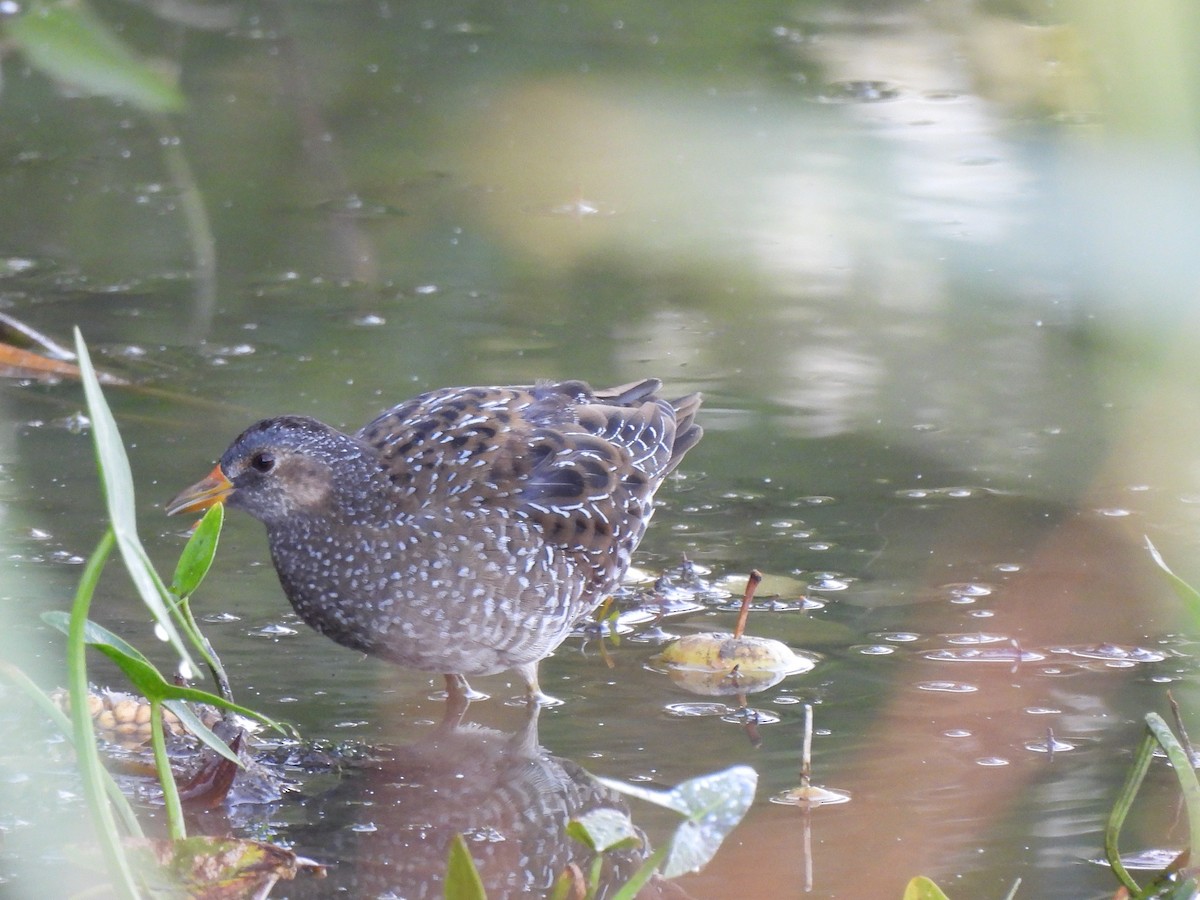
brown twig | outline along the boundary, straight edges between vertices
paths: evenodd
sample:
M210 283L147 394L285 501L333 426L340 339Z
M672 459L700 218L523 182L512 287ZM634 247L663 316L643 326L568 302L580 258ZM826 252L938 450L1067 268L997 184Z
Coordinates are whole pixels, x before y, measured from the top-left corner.
M734 639L740 639L744 633L752 600L756 590L763 577L762 573L756 569L752 569L749 575L743 597L739 616L734 631Z

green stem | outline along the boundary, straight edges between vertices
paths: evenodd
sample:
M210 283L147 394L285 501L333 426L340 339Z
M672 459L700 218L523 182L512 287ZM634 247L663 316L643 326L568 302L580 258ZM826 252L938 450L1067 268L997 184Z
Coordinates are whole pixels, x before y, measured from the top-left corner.
M186 838L186 830L180 798L166 750L162 710L162 702L158 700L151 700L151 716L150 720L152 744L156 766L162 790L167 816L169 837L173 842Z
M90 603L103 566L115 543L114 531L110 526L87 562L72 605L67 644L68 689L71 700L70 714L84 797L91 815L115 891L119 897L137 900L139 891L136 879L123 847L112 809L105 796L104 779L106 774L100 759L92 719L86 701L88 690L85 633Z
M25 692L38 706L45 716L51 719L71 745L74 746L73 723L44 692L21 669L0 660L0 673ZM128 800L108 771L102 768L105 791L108 797L127 832L135 838L143 838L144 834Z
M219 693L226 700L233 701L232 689L224 668L208 640L199 628L190 609L190 597L182 597L172 606L183 630L204 661L213 677Z

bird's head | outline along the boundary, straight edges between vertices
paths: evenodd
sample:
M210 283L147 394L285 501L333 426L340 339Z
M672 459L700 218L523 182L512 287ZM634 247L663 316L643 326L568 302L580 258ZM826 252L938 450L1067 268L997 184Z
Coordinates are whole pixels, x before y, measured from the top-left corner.
M362 455L363 447L352 438L314 419L295 416L285 416L261 421L250 427L233 442L208 476L180 493L165 507L168 515L202 511L220 502L241 509L269 525L282 523L300 516L318 516L329 512L335 499L339 467L351 467Z

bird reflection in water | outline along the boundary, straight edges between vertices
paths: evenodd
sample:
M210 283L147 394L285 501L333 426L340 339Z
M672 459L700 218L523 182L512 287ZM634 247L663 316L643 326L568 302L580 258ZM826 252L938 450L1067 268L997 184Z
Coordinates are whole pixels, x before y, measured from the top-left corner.
M297 881L288 885L289 898L326 897L341 893L355 897L441 898L450 845L456 834L463 834L490 899L545 896L572 864L586 874L596 856L565 832L569 822L594 809L609 808L628 813L625 801L574 762L550 754L538 742L536 709L529 711L522 729L512 734L461 721L460 710L448 706L446 718L429 737L405 745L375 749L374 757L344 774L336 787L306 802L307 822L283 834L296 852L330 864L327 879ZM641 847L604 853L599 897L609 896L633 875L651 850L644 841ZM685 898L675 885L664 881L649 884L638 897Z

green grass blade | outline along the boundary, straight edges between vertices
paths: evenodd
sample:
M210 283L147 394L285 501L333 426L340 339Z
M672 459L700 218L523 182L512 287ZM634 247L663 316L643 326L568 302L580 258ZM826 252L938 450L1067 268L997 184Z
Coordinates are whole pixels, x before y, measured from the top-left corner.
M661 847L645 860L641 867L631 876L630 880L613 895L612 900L635 900L642 887L647 883L663 863L668 851L669 847Z
M132 474L116 423L105 399L80 330L75 328L76 352L89 413L98 465L112 529L127 569L141 598L189 671L189 677L194 677L196 669L170 616L167 606L169 595L153 566L138 536Z

